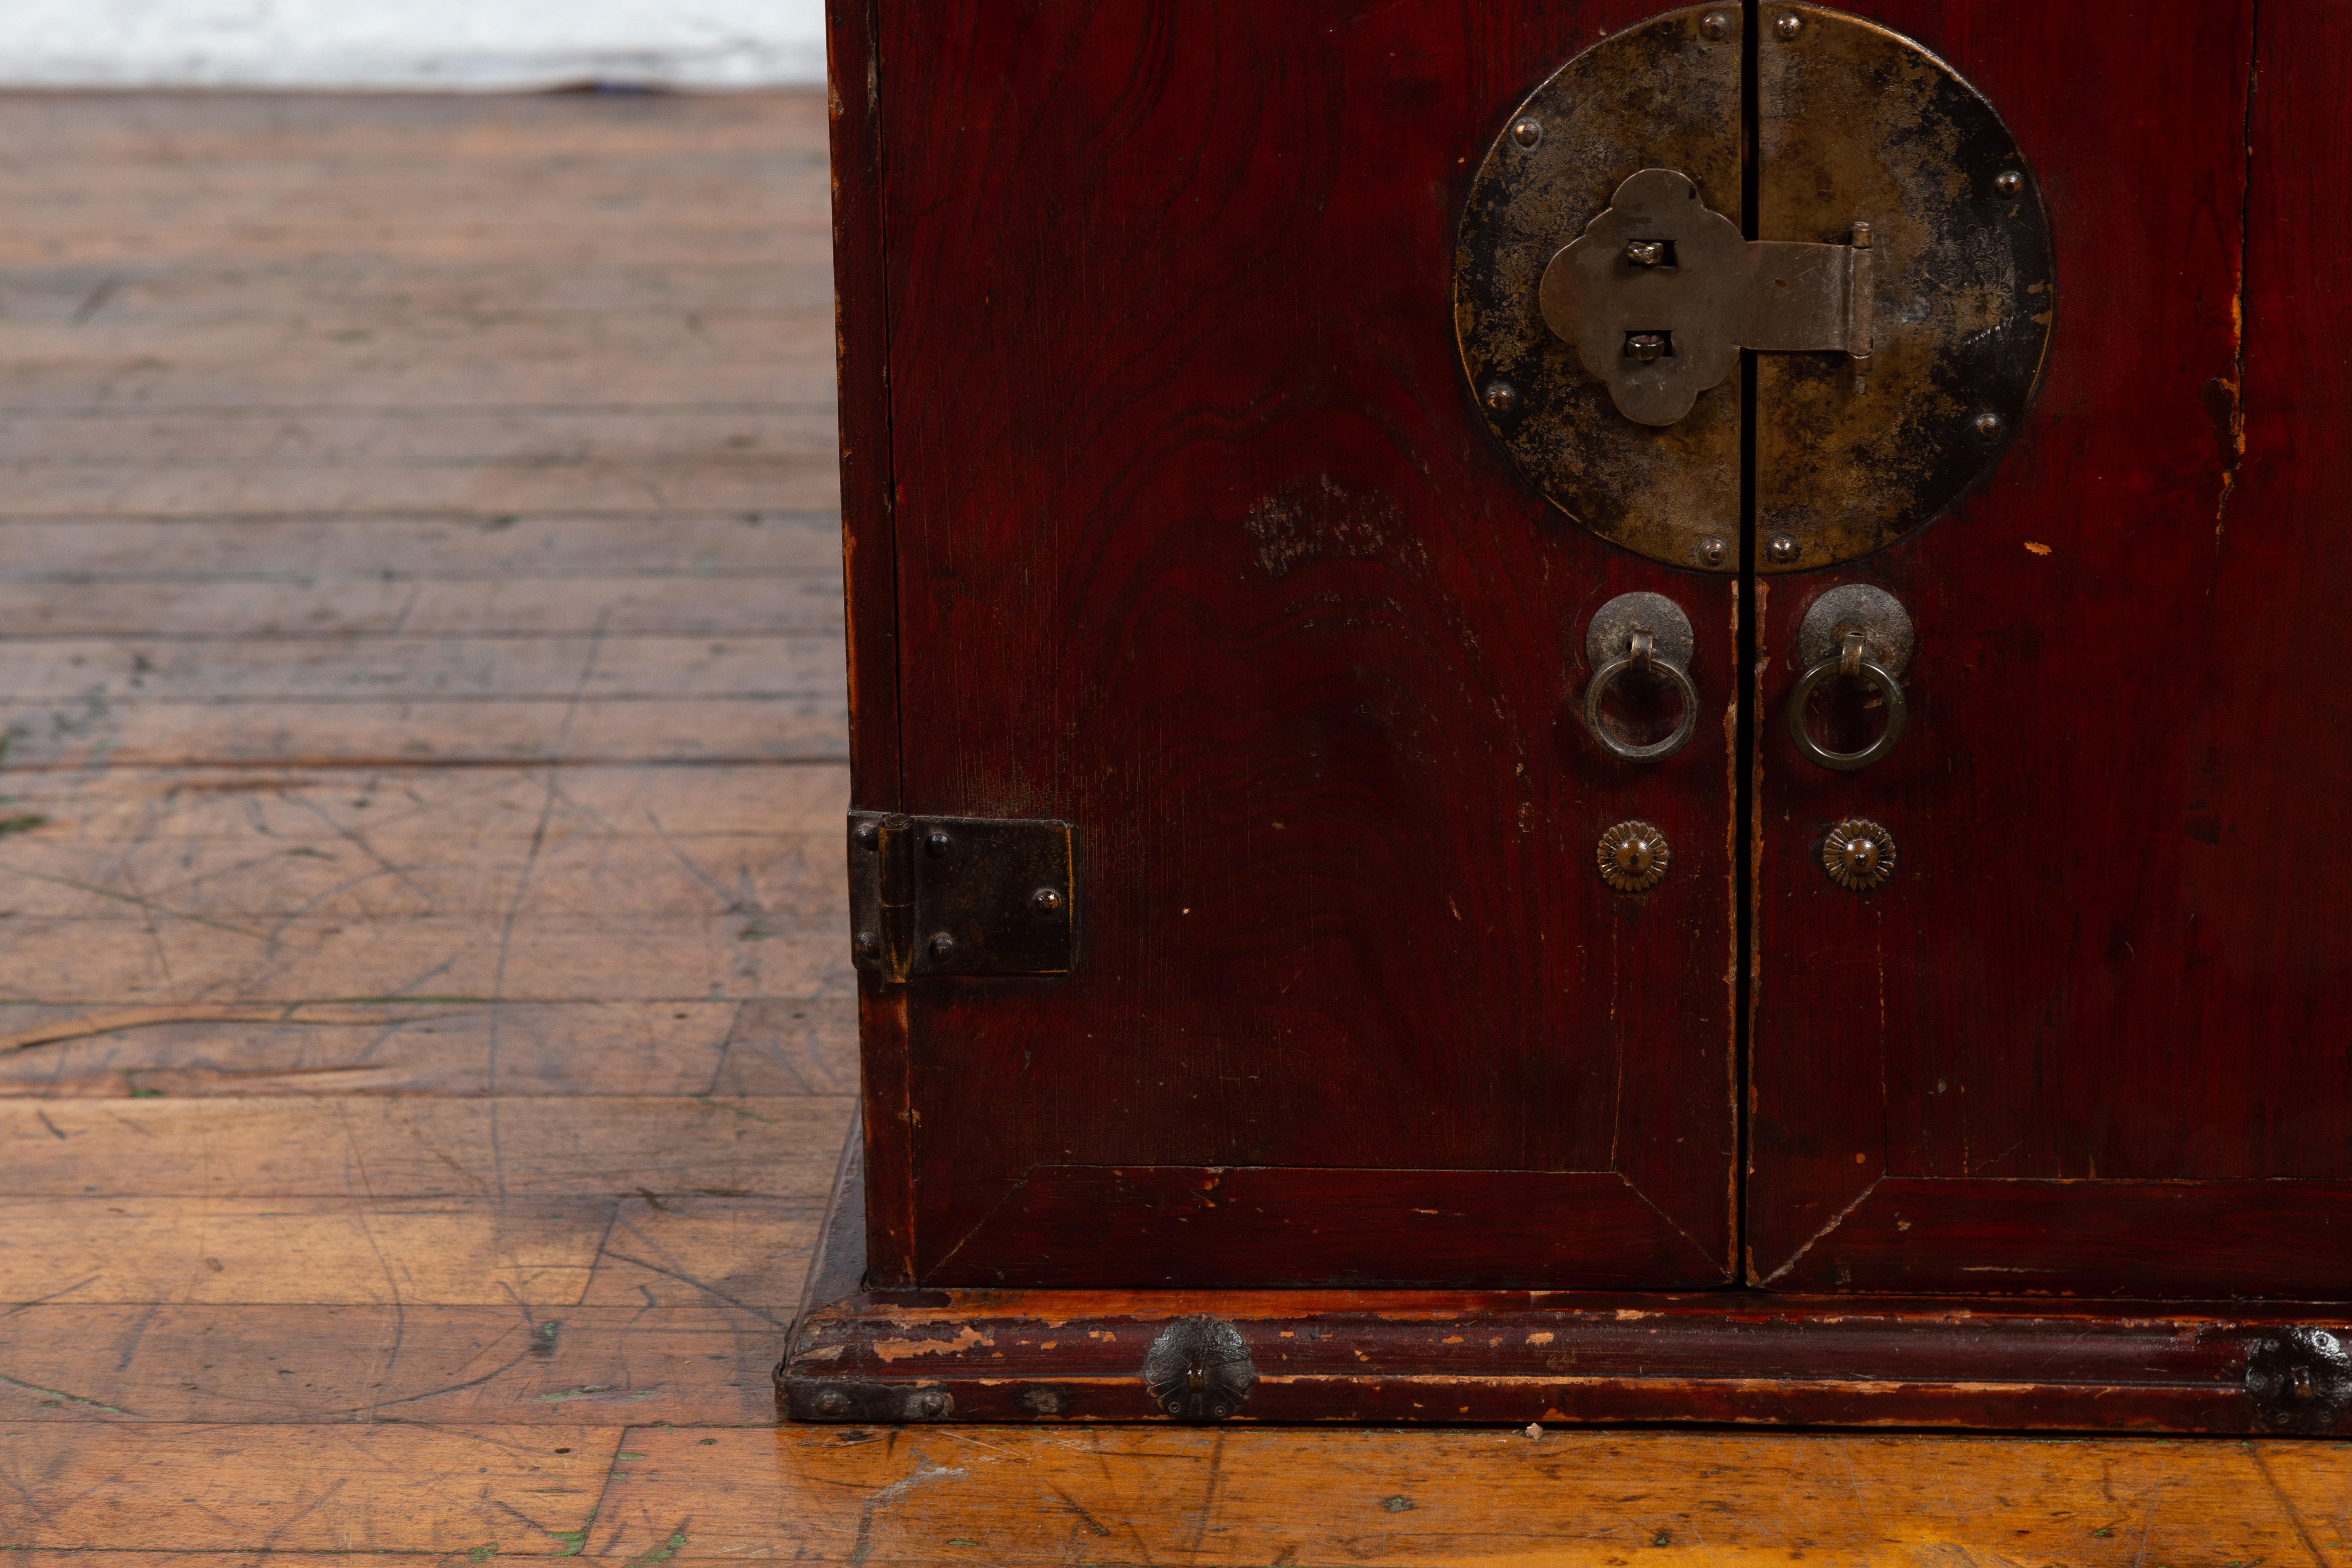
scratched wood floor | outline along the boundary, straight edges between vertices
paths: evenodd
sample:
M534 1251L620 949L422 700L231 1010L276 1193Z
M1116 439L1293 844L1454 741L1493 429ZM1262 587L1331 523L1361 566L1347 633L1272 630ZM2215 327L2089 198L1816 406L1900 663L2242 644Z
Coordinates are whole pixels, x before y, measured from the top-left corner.
M837 824L845 801L823 102L810 96L685 99L0 98L0 1542L10 1564L455 1563L565 1554L622 1563L1416 1564L2352 1564L2352 1448L2319 1445L1602 1433L773 1429L768 1382L850 1105L856 1070Z

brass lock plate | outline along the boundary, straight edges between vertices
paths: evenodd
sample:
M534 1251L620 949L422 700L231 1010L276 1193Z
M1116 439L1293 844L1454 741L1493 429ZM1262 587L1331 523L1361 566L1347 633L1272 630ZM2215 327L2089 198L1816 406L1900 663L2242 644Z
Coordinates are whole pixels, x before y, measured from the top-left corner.
M1914 40L1823 6L1760 5L1752 98L1742 89L1743 10L1729 5L1671 11L1585 50L1512 111L1474 179L1458 235L1454 294L1457 342L1479 415L1519 468L1548 499L1591 531L1658 562L1712 572L1739 569L1742 458L1753 450L1757 535L1787 542L1755 561L1767 573L1812 570L1878 550L1945 512L1995 466L2032 405L2055 312L2050 237L2037 183L2000 116L1958 73ZM1743 211L1741 143L1753 128L1758 210ZM1752 399L1736 373L1742 352L1755 357Z
M1644 168L1672 169L1687 178L1710 210L1741 225L1742 16L1738 5L1669 12L1583 51L1542 83L1509 116L1474 178L1458 232L1454 297L1456 335L1472 394L1488 427L1536 489L1584 527L1634 552L1673 564L1727 572L1738 569L1743 428L1738 396L1706 393L1673 425L1642 426L1616 411L1609 388L1547 324L1540 307L1541 282L1555 256L1581 235L1629 178Z
M1870 357L1871 231L1867 223L1854 225L1853 241L1836 245L1743 240L1736 225L1706 207L1695 183L1675 170L1644 169L1629 177L1580 237L1553 257L1543 276L1538 300L1546 324L1608 388L1617 413L1642 425L1670 426L1689 414L1699 394L1721 384L1737 367L1740 349L1834 351L1864 366Z

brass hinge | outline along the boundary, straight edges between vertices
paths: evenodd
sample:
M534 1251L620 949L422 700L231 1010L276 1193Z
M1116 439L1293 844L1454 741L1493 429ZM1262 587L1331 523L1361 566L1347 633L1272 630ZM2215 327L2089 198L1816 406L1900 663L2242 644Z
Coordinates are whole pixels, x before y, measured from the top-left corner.
M891 984L928 975L1055 974L1074 967L1076 943L1073 828L1063 822L929 816L853 811L848 819L849 877L854 963L860 971Z

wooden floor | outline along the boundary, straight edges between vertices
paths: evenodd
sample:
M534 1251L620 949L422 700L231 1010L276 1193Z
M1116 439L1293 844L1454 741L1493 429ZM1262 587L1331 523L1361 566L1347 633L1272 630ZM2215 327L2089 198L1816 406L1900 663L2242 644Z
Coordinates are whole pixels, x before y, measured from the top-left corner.
M561 97L508 100L28 97L0 102L0 691L10 743L0 782L0 1541L8 1564L441 1563L568 1554L630 1564L778 1559L816 1563L1618 1564L2352 1564L2352 1448L2324 1445L1486 1431L773 1429L769 1382L855 1087L839 826L845 796L822 100Z

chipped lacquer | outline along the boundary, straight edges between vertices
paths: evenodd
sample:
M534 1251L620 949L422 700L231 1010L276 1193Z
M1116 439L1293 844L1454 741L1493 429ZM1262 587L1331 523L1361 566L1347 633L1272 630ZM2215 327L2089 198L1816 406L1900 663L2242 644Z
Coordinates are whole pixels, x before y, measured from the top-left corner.
M1660 1422L2125 1430L2312 1436L2352 1432L2352 1310L2293 1303L2104 1303L1726 1292L1682 1294L1381 1290L865 1289L857 1141L853 1138L787 1355L775 1370L779 1416L801 1421L1359 1422L1475 1424Z

